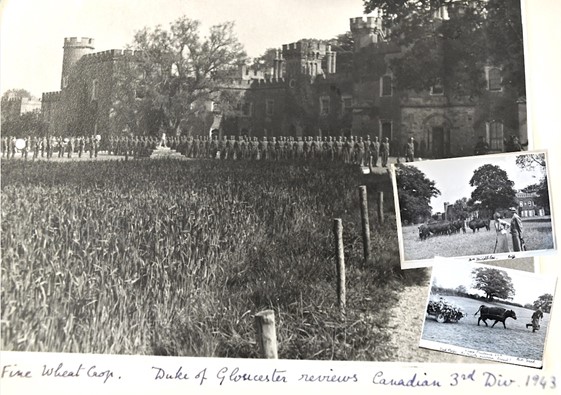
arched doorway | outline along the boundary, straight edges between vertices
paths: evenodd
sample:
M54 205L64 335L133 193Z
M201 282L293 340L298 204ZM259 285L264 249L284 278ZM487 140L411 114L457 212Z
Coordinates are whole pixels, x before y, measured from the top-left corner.
M451 123L443 114L433 114L426 118L423 123L423 133L426 144L427 156L434 158L445 158L451 156L451 145L450 140Z

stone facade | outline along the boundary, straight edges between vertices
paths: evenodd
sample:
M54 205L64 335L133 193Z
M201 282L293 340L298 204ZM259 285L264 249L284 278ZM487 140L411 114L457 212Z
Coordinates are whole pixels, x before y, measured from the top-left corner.
M438 87L422 92L399 91L395 89L389 64L392 58L400 56L401 48L385 39L386 33L379 17L350 18L350 29L355 44L351 54L345 52L345 67L338 71L337 64L338 55L328 43L318 40L304 40L284 45L277 51L272 68L265 70L254 70L245 66L236 71L224 89L236 92L239 101L231 112L209 111L210 121L183 128L184 132L192 134L205 134L263 136L376 136L390 139L392 155L403 155L403 148L408 138L413 137L417 147L417 157L438 158L471 155L479 136L485 136L493 152L504 151L504 140L516 134L522 142L527 141L525 103L514 96L507 86L497 85L497 67L483 70L488 78L488 91L479 98L458 98L451 92L444 92ZM119 133L120 129L111 120L114 97L114 77L116 64L125 56L135 56L131 51L113 50L93 53L93 39L65 38L61 92L43 94L43 113L51 134L103 134Z

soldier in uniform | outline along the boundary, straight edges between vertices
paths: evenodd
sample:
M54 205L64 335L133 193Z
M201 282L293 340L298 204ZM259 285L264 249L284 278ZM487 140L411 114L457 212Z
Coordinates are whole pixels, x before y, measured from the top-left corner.
M414 151L415 153L414 138L412 137L410 137L406 147L406 162L413 162L414 160Z
M382 167L387 167L390 151L390 146L389 139L385 136L384 140L381 145L380 152L382 163Z
M16 139L15 137L11 137L10 139L9 146L9 155L11 152L11 159L13 159L15 155L16 149Z
M372 166L377 167L378 158L380 153L380 144L378 136L375 136L373 141L371 142L370 149L370 155L371 159L370 164Z
M77 141L78 153L78 157L81 158L84 150L84 144L85 146L84 138L81 136L79 136Z
M364 165L364 150L365 152L363 139L360 135L356 140L354 145L355 157L355 164L362 166Z
M47 149L47 139L44 135L41 139L41 143L40 147L41 153L41 157L43 158Z

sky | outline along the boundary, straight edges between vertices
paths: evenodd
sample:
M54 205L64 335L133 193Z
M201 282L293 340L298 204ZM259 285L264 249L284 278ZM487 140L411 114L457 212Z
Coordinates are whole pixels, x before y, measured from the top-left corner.
M452 204L457 200L465 197L469 199L472 191L475 187L470 187L469 182L475 170L485 164L490 164L495 165L506 171L510 180L514 182L514 189L518 190L530 185L538 183L543 176L541 169L536 168L532 171L520 169L515 163L516 155L506 155L478 156L452 159L414 162L413 165L423 171L427 177L435 182L435 187L440 190L441 195L432 198L430 203L434 213L444 211L444 201Z
M512 301L523 305L527 303L533 303L540 296L547 293L554 295L556 281L556 277L549 275L542 275L499 267L498 269L506 271L511 278L515 291ZM473 282L471 272L474 268L481 267L491 267L488 265L481 265L470 263L459 262L456 260L443 260L433 266L433 277L436 281L437 285L441 287L454 289L460 285L464 285L471 293L480 293L480 291L471 288Z
M201 33L206 34L210 26L227 21L236 21L235 31L250 57L258 57L268 48L277 47L306 38L329 39L349 30L349 19L363 15L363 0L47 0L0 0L1 31L0 40L0 89L2 93L9 89L24 88L39 98L43 92L59 90L64 37L85 37L94 38L96 51L123 48L132 41L135 32L147 26L153 27L159 24L166 28L174 20L183 15L202 21Z

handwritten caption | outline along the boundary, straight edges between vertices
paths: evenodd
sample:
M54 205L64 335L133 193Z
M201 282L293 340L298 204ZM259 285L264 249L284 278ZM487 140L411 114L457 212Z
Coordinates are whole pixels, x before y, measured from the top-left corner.
M306 373L294 369L293 375L286 369L267 369L257 372L237 366L226 366L219 368L197 368L180 366L172 368L154 365L140 375L153 382L192 382L195 386L214 385L223 386L241 383L267 383L281 385L289 383L318 383L339 384L362 383L386 387L403 387L407 388L428 387L434 388L457 387L468 384L486 388L513 387L552 390L557 389L556 376L535 374L522 375L518 374L511 377L487 370L478 370L474 369L442 376L425 372L398 373L394 371L374 370L370 373L350 373L342 374L331 368L322 372ZM1 365L1 379L31 379L39 377L65 380L82 378L96 380L104 384L124 378L114 370L93 365L79 364L72 366L63 362L53 365L43 365L37 369L27 369L14 364Z
M468 260L469 262L473 262L494 260L499 259L493 255L485 255L483 256L473 257L469 257ZM508 254L506 258L507 259L515 259L517 255L513 254ZM501 257L501 259L505 259L505 257Z

